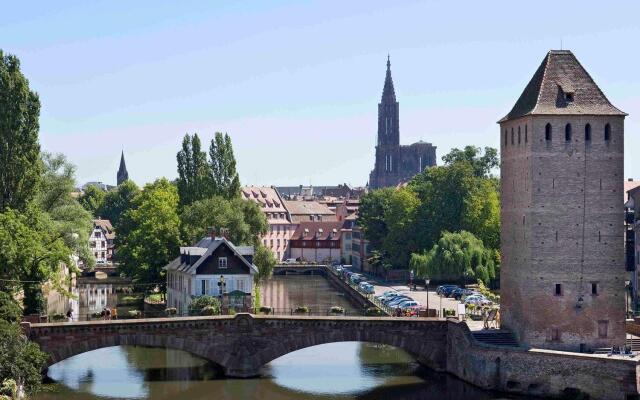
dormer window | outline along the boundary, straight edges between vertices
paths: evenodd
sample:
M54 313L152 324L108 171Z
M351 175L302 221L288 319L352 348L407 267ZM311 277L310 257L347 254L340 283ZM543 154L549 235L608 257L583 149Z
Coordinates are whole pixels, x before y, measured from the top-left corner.
M573 102L574 100L574 93L570 92L566 92L568 93L565 93L565 100L568 102Z
M227 262L227 258L225 257L219 257L218 260L218 267L221 269L226 269L228 265Z

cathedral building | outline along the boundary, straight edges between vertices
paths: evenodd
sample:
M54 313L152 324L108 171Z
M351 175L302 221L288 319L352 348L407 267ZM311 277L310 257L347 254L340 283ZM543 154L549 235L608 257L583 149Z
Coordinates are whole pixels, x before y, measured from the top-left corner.
M381 102L378 105L378 130L374 169L371 171L368 186L372 189L394 186L407 181L427 167L436 166L436 147L429 143L420 141L410 145L400 145L399 124L399 104L396 99L390 68L390 61L388 58L386 75Z

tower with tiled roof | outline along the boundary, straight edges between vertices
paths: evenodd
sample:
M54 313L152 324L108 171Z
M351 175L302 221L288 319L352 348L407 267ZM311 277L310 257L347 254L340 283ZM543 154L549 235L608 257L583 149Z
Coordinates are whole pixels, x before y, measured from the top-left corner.
M118 186L122 183L129 179L128 172L126 168L126 166L124 157L124 153L122 150L121 157L119 168L117 172L117 184Z
M546 56L510 112L500 122L501 162L501 307L502 325L512 330L522 343L537 347L575 351L623 344L625 337L625 277L621 199L623 180L624 113L612 105L588 73L570 51L550 51Z

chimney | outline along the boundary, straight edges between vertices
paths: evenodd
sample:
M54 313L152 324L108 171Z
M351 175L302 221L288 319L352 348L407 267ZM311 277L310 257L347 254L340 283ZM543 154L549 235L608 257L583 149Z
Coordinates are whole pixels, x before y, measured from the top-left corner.
M208 227L207 229L209 236L212 240L214 240L216 236L216 229L213 227Z
M628 178L629 183L630 182L633 182L633 178Z
M220 236L223 237L228 240L228 229L226 228L220 228Z

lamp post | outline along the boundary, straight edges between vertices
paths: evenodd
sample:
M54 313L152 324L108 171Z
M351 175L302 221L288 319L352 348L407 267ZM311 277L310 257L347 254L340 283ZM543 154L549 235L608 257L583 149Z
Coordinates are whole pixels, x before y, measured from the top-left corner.
M427 317L429 317L429 290L430 278L425 278L425 286L427 294Z
M223 275L221 275L218 282L219 291L219 295L221 304L221 307L223 302L223 297L226 286L226 283L224 279Z

